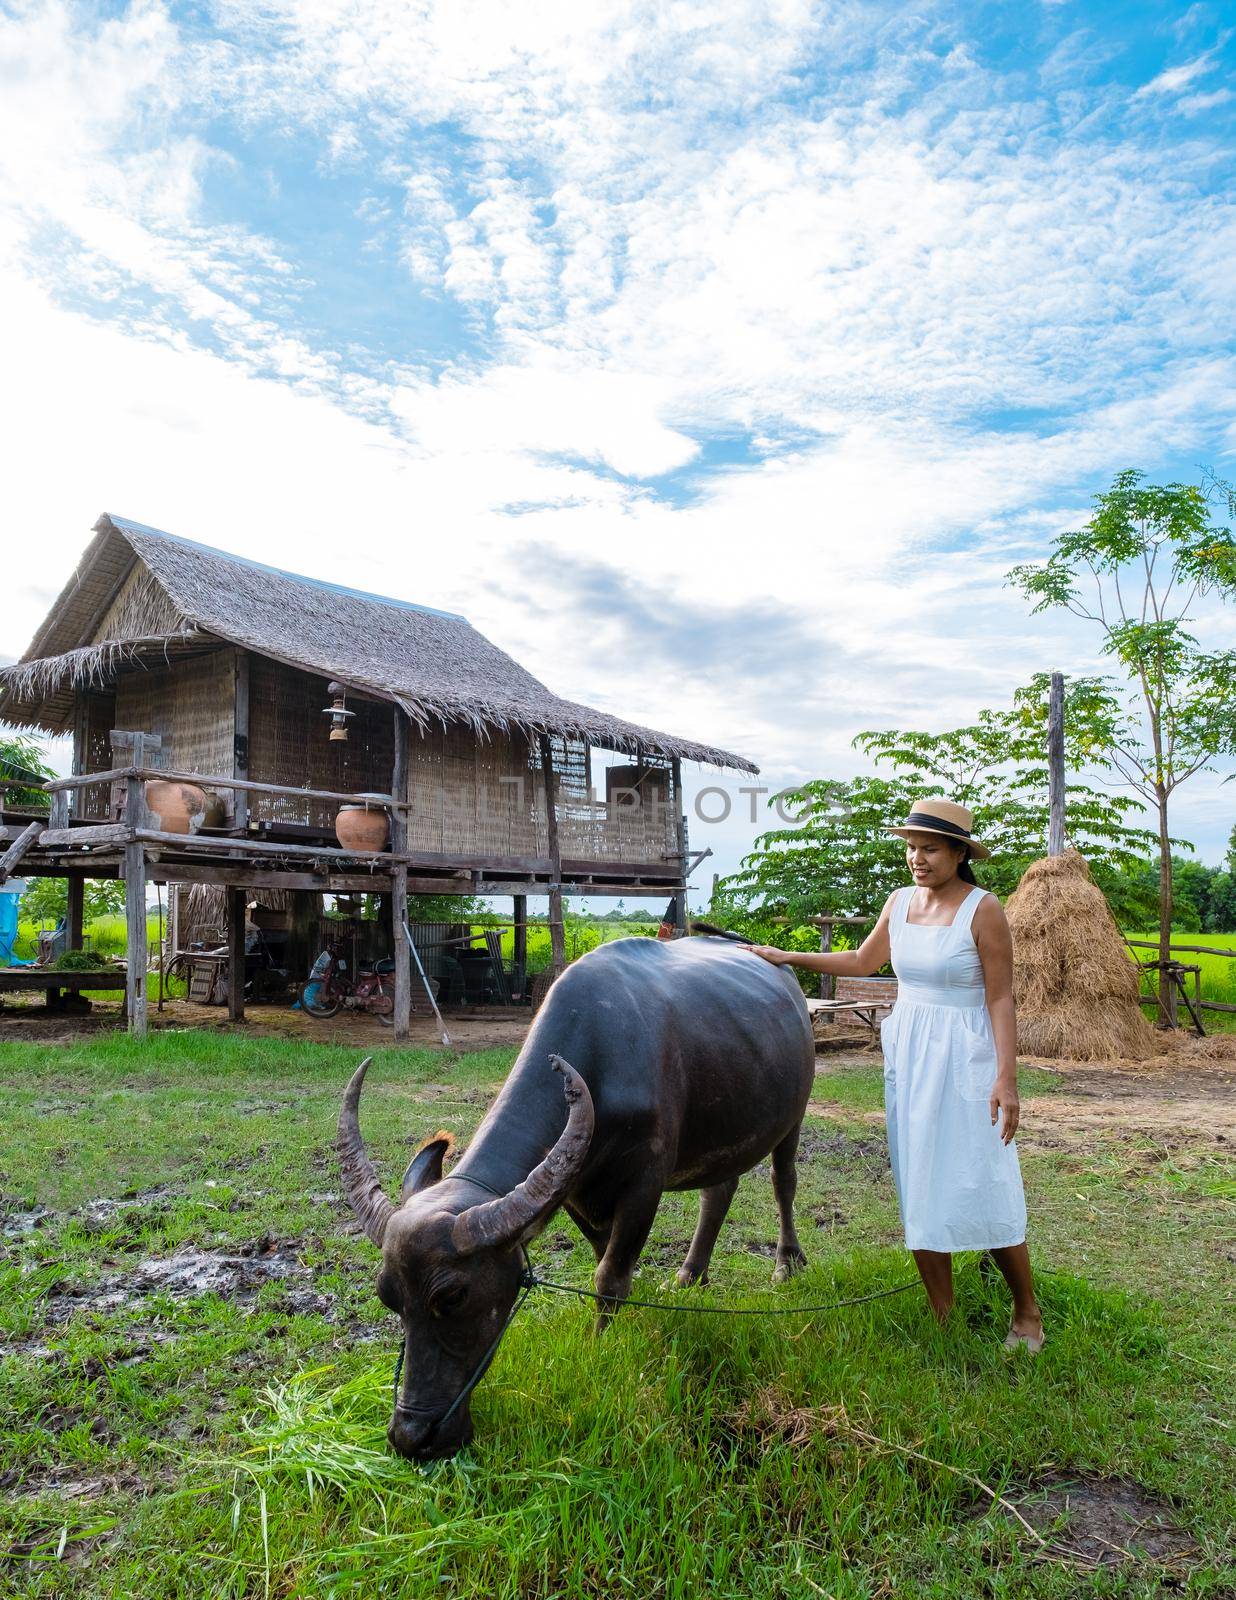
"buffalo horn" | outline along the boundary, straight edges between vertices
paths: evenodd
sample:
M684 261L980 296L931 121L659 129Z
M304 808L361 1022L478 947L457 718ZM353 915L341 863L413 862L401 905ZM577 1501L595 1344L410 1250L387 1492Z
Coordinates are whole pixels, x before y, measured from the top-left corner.
M558 1055L549 1056L553 1069L562 1073L568 1110L566 1126L552 1149L524 1181L507 1194L464 1211L456 1219L452 1231L452 1242L463 1255L482 1248L514 1243L562 1201L583 1164L592 1136L594 1124L593 1102L586 1084L576 1071Z
M366 1058L353 1075L346 1089L338 1121L337 1145L345 1197L360 1220L370 1241L380 1248L388 1222L396 1209L384 1193L381 1181L366 1152L359 1125L358 1111L360 1095L371 1058Z

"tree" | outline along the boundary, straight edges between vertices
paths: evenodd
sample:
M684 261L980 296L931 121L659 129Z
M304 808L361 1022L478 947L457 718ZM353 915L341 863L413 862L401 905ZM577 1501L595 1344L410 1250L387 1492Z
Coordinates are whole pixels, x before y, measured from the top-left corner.
M46 780L55 776L53 769L48 765L40 747L32 741L20 735L0 736L0 782L30 786L5 789L0 797L11 805L25 808L45 809L49 808L50 796L39 786Z
M1026 866L1044 854L1049 808L1045 737L1047 681L1045 676L1023 690L1008 710L982 712L973 725L942 733L902 730L866 732L853 741L886 770L848 780L819 779L801 787L800 822L760 836L739 873L719 884L719 901L731 910L762 908L795 917L876 912L893 889L905 882L904 843L886 831L889 822L907 815L916 797L942 792L973 810L976 834L993 849L993 858L978 868L983 885L1004 896L1013 890ZM1132 796L1111 796L1076 782L1069 786L1069 841L1084 853L1118 917L1138 923L1150 908L1138 882L1155 835L1125 820L1139 805ZM1079 708L1093 691L1081 680L1068 691ZM1086 724L1079 714L1073 725L1084 731Z
M1236 542L1230 528L1212 521L1211 504L1224 501L1229 519L1236 515L1236 493L1212 478L1206 485L1148 485L1137 471L1120 472L1109 491L1096 497L1095 512L1083 528L1058 536L1045 563L1017 565L1007 576L1033 603L1033 612L1062 607L1099 628L1104 651L1125 673L1094 710L1090 726L1101 743L1103 759L1129 787L1152 806L1157 822L1160 962L1169 961L1173 898L1169 805L1176 788L1223 756L1236 753L1236 650L1205 650L1190 629L1192 608L1201 597L1236 598ZM1160 968L1160 1001L1166 1009L1169 981L1165 966Z

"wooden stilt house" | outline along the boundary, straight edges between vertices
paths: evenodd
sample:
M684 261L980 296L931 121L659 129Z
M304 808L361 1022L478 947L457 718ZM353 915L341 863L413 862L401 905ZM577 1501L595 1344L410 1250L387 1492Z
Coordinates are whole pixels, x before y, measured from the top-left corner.
M133 930L143 923L146 882L214 884L229 891L231 940L240 939L245 889L262 886L300 892L376 891L391 895L398 930L407 893L468 893L548 896L556 966L562 964L562 892L666 896L684 888L689 865L681 786L682 760L756 771L743 757L616 718L553 693L459 616L282 571L105 514L88 549L20 662L0 670L0 722L73 739L73 777L55 782L48 826L25 851L21 872L69 876L71 942L80 942L81 884L85 877L125 876ZM174 775L202 788L218 803L186 835L169 832L149 804L147 782ZM340 806L361 803L390 815L389 833L380 850L343 849L334 832ZM395 941L397 1030L406 1030L409 1000L407 940ZM130 977L130 1026L144 1028L144 991ZM0 829L10 843L22 830L23 818L5 814ZM240 1014L239 963L233 959L232 1010Z

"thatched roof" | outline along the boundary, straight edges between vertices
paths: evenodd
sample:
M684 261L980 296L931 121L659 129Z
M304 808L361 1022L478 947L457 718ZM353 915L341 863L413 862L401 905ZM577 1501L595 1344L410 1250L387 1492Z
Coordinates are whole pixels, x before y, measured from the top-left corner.
M479 731L513 729L561 735L617 751L675 757L756 772L755 766L739 755L641 726L556 696L460 616L295 575L106 514L95 524L95 538L19 664L0 670L0 719L57 734L71 727L75 686L105 682L127 664L196 652L229 642L399 704L416 724L465 722ZM123 618L122 589L136 574L142 594L132 614L157 619L158 630L116 627ZM99 637L109 614L116 638Z

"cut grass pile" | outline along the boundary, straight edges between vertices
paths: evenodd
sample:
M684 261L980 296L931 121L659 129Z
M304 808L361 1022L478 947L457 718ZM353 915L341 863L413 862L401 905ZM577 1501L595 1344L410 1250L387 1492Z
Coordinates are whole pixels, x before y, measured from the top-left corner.
M1231 1169L1222 1146L1095 1136L1096 1144L1023 1150L1050 1343L1039 1361L1004 1356L1005 1295L963 1262L956 1323L937 1330L917 1292L814 1319L749 1320L628 1311L597 1341L586 1305L540 1291L520 1314L473 1403L477 1445L456 1460L419 1471L385 1448L397 1325L372 1294L376 1254L348 1228L329 1145L339 1096L355 1051L188 1032L157 1034L142 1048L117 1035L62 1047L0 1045L7 1118L0 1136L7 1252L0 1276L3 1520L0 1592L6 1596L506 1596L994 1596L1153 1595L1180 1581L1196 1596L1231 1596L1236 1503L1230 1395L1235 1366ZM683 1304L781 1305L869 1293L908 1276L876 1107L879 1063L832 1061L818 1089L839 1110L805 1125L798 1209L810 1269L783 1290L769 1285L775 1214L766 1170L745 1178L717 1250L711 1289L683 1292L670 1287L694 1223L695 1196L666 1196L635 1293ZM1136 1558L1097 1572L1018 1523L991 1495L1019 1504L1024 1486L1058 1473L1127 1480L1166 1502L1190 1549L1170 1570ZM468 1137L511 1055L383 1051L374 1062L363 1112L371 1149L394 1186L412 1148L438 1126ZM562 1216L532 1248L544 1275L586 1285L592 1256ZM207 1256L226 1292L202 1293L168 1264ZM1027 1123L1060 1080L1027 1071L1023 1085Z

